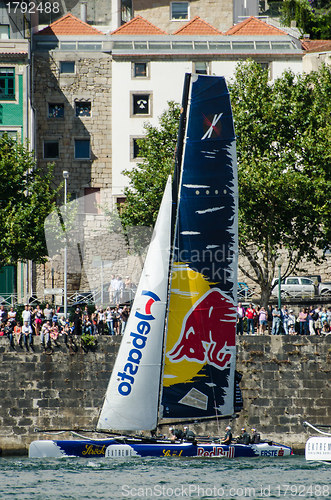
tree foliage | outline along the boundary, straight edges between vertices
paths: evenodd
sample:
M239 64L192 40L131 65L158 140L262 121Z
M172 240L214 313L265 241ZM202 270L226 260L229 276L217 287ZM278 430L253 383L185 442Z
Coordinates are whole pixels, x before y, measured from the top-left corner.
M139 150L139 154L142 159L131 171L127 170L123 172L130 180L130 185L124 191L126 198L126 202L121 211L120 219L124 227L131 226L154 226L168 176L173 170L180 110L179 104L169 100L167 110L165 110L159 118L159 127L155 127L148 123L144 123L144 139L138 140Z
M37 167L32 153L23 145L14 139L9 137L5 134L0 140L0 220L1 234L0 257L0 267L7 264L14 264L21 260L32 260L36 262L44 262L47 251L44 233L44 220L55 206L55 198L57 194L57 190L51 188L52 178L52 167L49 166L46 173Z
M239 238L241 254L247 258L251 268L242 268L243 272L260 286L264 305L269 299L276 258L282 251L287 253L287 265L282 274L288 275L298 268L303 258L312 261L318 261L316 248L323 249L330 241L330 232L331 142L331 70L325 66L318 72L296 76L289 70L271 84L268 80L268 74L253 62L243 62L237 66L234 78L230 86L237 142L239 189Z
M289 25L292 20L295 20L298 28L302 34L309 34L311 39L322 39L327 40L331 38L331 4L330 0L284 0L282 8L282 17L284 24Z

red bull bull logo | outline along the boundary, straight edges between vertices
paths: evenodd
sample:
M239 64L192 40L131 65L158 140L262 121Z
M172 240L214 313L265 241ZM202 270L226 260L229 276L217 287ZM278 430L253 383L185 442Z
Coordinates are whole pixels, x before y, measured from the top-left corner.
M223 369L230 365L232 354L232 349L226 348L229 346L235 346L235 310L232 302L217 288L213 288L206 292L194 305L185 316L179 338L175 345L167 355L172 362L179 362L183 360L191 361L203 364L207 363L219 369Z
M154 320L155 318L151 313L151 306L156 301L160 301L160 298L155 293L148 291L143 291L142 296L150 297L147 301L144 308L144 313L137 311L135 312L134 316L141 320L136 324L136 332L130 332L129 336L132 337L132 347L128 354L127 361L122 372L117 372L117 380L121 381L118 387L118 392L123 396L128 396L131 392L134 381L134 377L138 371L140 362L143 356L143 350L147 343L148 338L147 336L151 329L150 321Z

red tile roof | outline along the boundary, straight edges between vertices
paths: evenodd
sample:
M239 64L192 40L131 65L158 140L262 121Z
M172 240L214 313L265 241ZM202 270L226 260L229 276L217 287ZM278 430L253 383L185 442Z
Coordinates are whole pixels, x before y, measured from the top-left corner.
M184 35L222 35L222 32L213 27L212 25L207 22L203 20L198 16L195 16L194 18L172 34L177 35L177 34Z
M268 24L252 16L247 19L229 29L226 33L228 35L235 35L243 36L250 35L261 35L259 36L266 35L268 36L273 35L286 35L287 33L283 31L278 28Z
M70 12L64 16L56 21L52 23L47 27L39 31L36 35L50 36L55 35L55 36L68 35L103 35L104 33L92 27L88 24L73 16Z
M302 45L302 49L306 51L307 52L316 52L331 51L331 40L313 40L303 39L305 40L301 40Z
M160 29L150 22L139 15L110 33L112 35L116 34L121 35L167 35L167 33Z
M10 59L15 59L22 58L28 56L28 52L22 51L20 52L0 52L0 58L5 59L9 58Z

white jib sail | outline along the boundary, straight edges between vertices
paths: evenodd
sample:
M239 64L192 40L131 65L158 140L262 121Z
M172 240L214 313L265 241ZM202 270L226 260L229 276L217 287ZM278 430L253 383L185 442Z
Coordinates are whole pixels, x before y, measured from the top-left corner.
M142 273L134 301L110 380L97 426L98 429L117 430L144 430L156 428L157 422L158 402L164 326L166 307L170 251L171 213L172 206L171 185L171 178L169 176Z

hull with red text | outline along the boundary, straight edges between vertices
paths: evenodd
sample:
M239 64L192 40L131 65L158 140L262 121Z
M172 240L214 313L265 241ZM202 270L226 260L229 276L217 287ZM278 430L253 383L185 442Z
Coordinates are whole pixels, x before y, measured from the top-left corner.
M136 441L129 438L120 441L115 439L103 440L63 440L59 441L45 440L35 441L31 443L29 450L29 458L73 457L91 458L104 457L110 458L129 457L183 457L216 458L261 457L274 458L292 455L291 448L283 445L263 443L255 445L245 445L239 444L227 445L223 445L211 443L201 443L195 444L186 442L182 443L173 443L169 441L158 441L149 443Z

